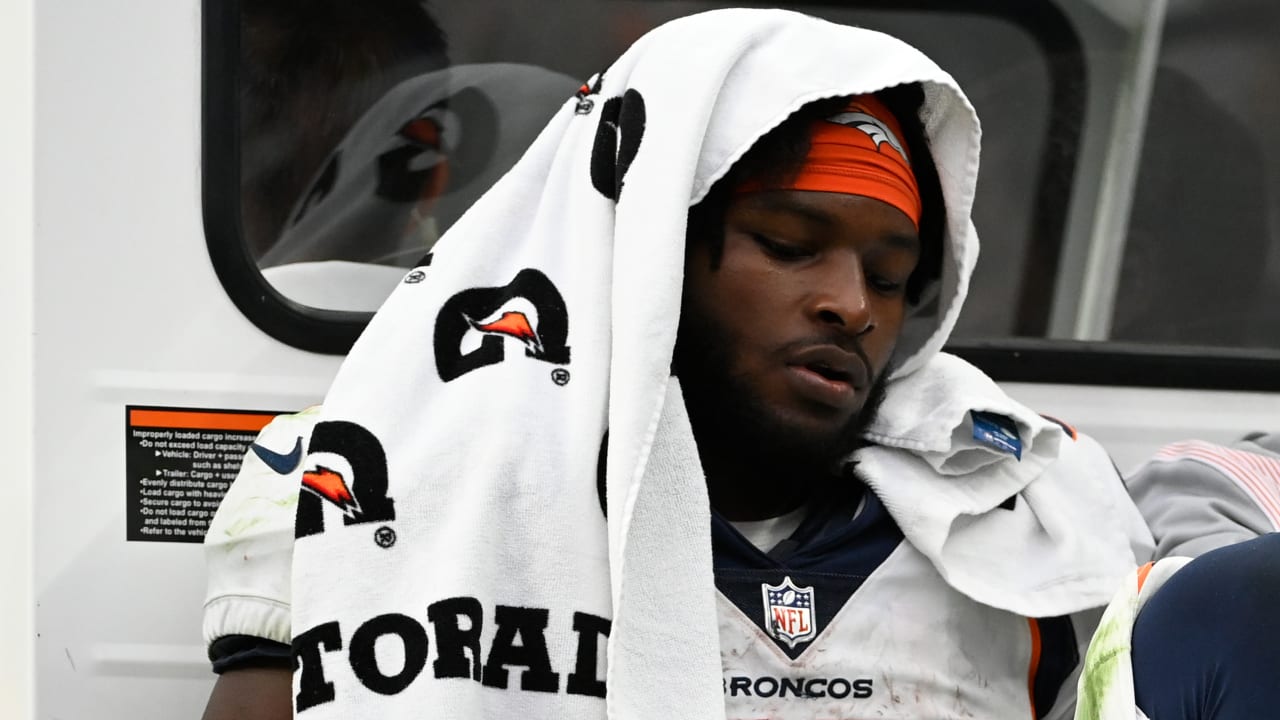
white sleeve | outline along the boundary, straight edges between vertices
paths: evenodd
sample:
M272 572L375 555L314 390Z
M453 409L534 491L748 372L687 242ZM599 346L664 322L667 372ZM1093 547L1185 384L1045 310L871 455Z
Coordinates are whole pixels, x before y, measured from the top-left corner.
M1147 717L1136 706L1132 661L1132 632L1138 614L1142 607L1170 577L1189 562L1190 558L1170 557L1145 566L1124 580L1106 609L1088 647L1077 686L1078 703L1074 720L1143 720Z
M249 635L288 644L291 639L290 615L292 559L296 510L306 446L318 417L318 406L293 415L279 416L264 428L243 460L240 471L213 518L204 543L208 574L202 633L207 646L227 635Z

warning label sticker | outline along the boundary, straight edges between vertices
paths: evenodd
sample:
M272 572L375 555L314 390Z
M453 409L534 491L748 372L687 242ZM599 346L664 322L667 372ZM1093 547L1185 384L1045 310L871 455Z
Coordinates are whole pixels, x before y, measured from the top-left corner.
M127 541L201 542L224 494L238 473L242 460L259 432L279 412L126 406L126 508Z

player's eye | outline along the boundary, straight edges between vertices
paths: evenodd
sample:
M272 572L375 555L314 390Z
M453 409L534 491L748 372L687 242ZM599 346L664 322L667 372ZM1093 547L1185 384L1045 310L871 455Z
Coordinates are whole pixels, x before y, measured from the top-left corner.
M905 286L905 283L881 276L873 274L867 278L868 283L872 288L881 293L887 295L893 295L902 291Z
M751 233L752 239L769 255L779 260L788 261L803 259L812 256L812 251L805 247L780 241L758 233Z

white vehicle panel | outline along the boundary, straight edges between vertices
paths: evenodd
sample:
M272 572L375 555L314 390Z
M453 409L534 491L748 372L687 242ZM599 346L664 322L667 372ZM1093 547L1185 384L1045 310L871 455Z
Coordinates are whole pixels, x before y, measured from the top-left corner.
M34 3L30 0L15 0L0 7L0 90L4 97L4 112L0 114L0 237L5 257L0 266L0 394L5 406L0 419L0 456L4 457L7 516L0 526L0 578L0 712L0 716L22 718L34 715L34 671L32 660L35 636L34 597L32 591L33 553L33 491L35 484L33 466L33 295L34 201L31 183L34 125Z
M36 714L41 718L164 718L201 712L213 680L199 633L205 569L199 544L125 542L125 404L290 411L319 401L341 358L297 351L261 333L231 304L210 265L202 225L200 161L201 5L193 0L145 0L105 3L71 0L36 8L36 42L35 455Z

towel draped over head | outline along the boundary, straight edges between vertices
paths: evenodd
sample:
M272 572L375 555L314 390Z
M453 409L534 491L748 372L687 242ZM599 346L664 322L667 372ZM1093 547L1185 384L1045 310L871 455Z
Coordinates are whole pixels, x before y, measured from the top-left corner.
M669 372L681 301L686 213L758 138L811 100L867 94L903 83L921 83L926 101L921 111L947 210L941 275L908 318L896 352L884 423L873 429L891 452L930 462L947 453L930 434L916 436L917 402L895 406L895 388L917 376L945 388L931 368L956 319L978 248L969 217L978 166L979 126L974 111L951 77L917 50L887 35L778 10L721 10L680 19L653 30L564 104L518 163L443 236L427 263L409 273L370 324L336 377L311 441L298 511L293 613L298 717L413 716L564 718L713 718L724 716L705 481L678 385ZM955 548L937 537L956 517L914 518L903 527L937 545L935 564ZM1053 453L1059 445L1057 425L1025 419L1027 453ZM1082 599L1027 592L1006 602L1067 612ZM954 472L1015 460L974 455ZM985 577L971 588L982 599L999 594ZM1019 477L986 493L1002 493L1032 478ZM972 511L988 500L976 490L966 496ZM965 570L944 575L964 592Z

